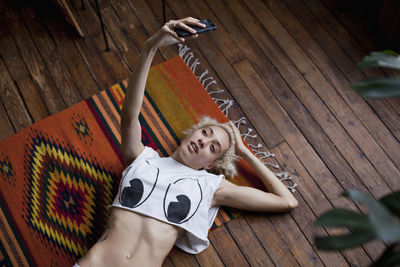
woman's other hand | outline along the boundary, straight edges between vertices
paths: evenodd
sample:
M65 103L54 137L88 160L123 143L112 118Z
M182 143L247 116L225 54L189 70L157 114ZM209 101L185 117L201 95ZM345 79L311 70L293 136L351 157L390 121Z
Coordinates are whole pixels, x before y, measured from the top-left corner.
M196 31L189 27L189 25L201 27L207 26L199 22L201 21L192 17L188 17L183 19L177 20L171 20L166 23L151 37L147 40L146 44L152 47L157 49L163 47L187 41L198 37L198 34L195 35ZM174 30L174 27L187 31L191 33L195 34L184 38L179 36Z
M243 142L239 129L238 129L231 121L226 123L232 128L234 134L235 142L235 150L237 155L242 156L248 149Z

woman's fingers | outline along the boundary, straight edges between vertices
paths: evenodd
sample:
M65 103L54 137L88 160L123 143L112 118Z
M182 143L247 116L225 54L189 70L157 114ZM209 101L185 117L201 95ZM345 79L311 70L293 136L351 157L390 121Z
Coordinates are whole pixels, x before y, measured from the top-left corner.
M207 26L201 23L200 24L200 20L192 17L189 17L179 20L180 21L186 24L187 24L200 27L204 27Z
M193 35L196 34L196 31L189 26L196 26L204 28L207 25L200 23L200 20L195 18L189 17L186 18L178 20L172 20L169 26L172 24L171 30L173 30L173 28L178 28L189 32Z
M173 28L174 26L175 21L171 21L167 23L165 24L167 25L163 26L165 32L169 34L179 41L179 42L183 42L186 40L183 38L178 36L178 35L174 30Z
M196 31L184 23L179 21L178 21L174 23L174 28L178 28L189 32L193 34L196 34Z
M188 26L192 26L205 27L205 25L201 23L200 24L200 20L190 17L188 17L183 19L177 20L171 20L166 23L161 29L161 31L171 36L176 40L179 42L183 42L194 39L198 37L198 35L195 30ZM174 28L178 28L189 32L193 35L191 35L187 37L181 37L175 32ZM163 39L165 40L160 43L160 47L169 45L175 43L171 40Z

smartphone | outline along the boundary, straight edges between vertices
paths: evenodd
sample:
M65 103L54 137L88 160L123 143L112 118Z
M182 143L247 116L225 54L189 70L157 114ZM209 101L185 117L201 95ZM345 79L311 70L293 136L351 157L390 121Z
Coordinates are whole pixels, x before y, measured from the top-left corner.
M196 31L196 34L202 33L215 30L217 29L217 27L212 21L208 19L205 19L200 21L200 23L207 25L205 26L207 27L203 28L195 26L188 25L188 26ZM181 37L186 37L194 34L191 33L185 30L178 28L175 27L174 29L177 34Z

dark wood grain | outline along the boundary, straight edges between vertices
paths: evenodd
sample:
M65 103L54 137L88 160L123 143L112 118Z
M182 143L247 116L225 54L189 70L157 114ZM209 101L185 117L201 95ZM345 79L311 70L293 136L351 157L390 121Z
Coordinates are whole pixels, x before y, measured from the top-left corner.
M211 247L197 255L191 255L179 250L165 259L163 266L366 266L379 257L386 244L374 242L353 249L330 253L316 250L313 237L336 234L337 230L314 227L315 218L333 207L342 207L358 211L367 211L363 207L340 196L341 192L352 189L364 191L377 198L389 192L399 190L400 162L400 98L377 100L365 100L348 88L347 84L378 76L399 76L396 72L379 69L358 70L355 63L368 53L378 49L395 48L382 34L371 19L372 10L357 10L358 0L339 7L326 0L254 0L167 0L166 7L167 20L188 16L211 19L220 27L217 31L203 35L187 44L201 64L194 74L199 75L206 70L216 81L209 90L225 90L212 96L223 99L235 99L235 104L229 111L229 117L234 121L245 115L247 124L240 127L243 133L252 128L257 132L257 137L245 140L254 145L263 144L260 150L273 152L277 158L263 160L267 163L277 163L281 168L272 171L288 171L298 185L295 195L300 206L289 214L247 213L210 233ZM70 0L71 9L81 26L85 38L80 37L54 5L22 0L0 0L0 140L4 140L11 135L40 120L85 99L117 82L130 78L145 40L163 24L161 0L100 0L100 6L111 51L106 51L98 17L93 2L86 2L86 10L80 8L81 0ZM157 64L178 55L178 46L170 46L157 51L153 64Z

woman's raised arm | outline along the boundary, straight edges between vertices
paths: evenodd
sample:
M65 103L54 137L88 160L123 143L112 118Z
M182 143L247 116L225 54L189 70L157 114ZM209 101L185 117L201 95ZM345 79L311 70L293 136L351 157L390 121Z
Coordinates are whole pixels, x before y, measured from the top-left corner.
M236 144L236 153L244 158L254 170L264 185L268 192L245 186L238 186L223 179L214 196L213 203L214 206L228 206L246 210L269 212L278 212L289 211L297 207L298 203L292 194L281 181L277 178L275 174L266 167L243 143L238 129L230 121L230 125L234 131Z
M150 38L146 41L140 54L139 59L127 88L122 110L121 119L121 146L125 164L128 165L142 152L144 148L141 142L141 127L139 121L139 115L143 100L144 91L149 70L154 56L158 48L186 41L198 37L194 35L184 38L179 37L174 30L174 27L180 28L194 33L196 32L187 25L193 25L201 27L206 26L198 22L200 20L189 17L181 20L172 20L168 22Z

